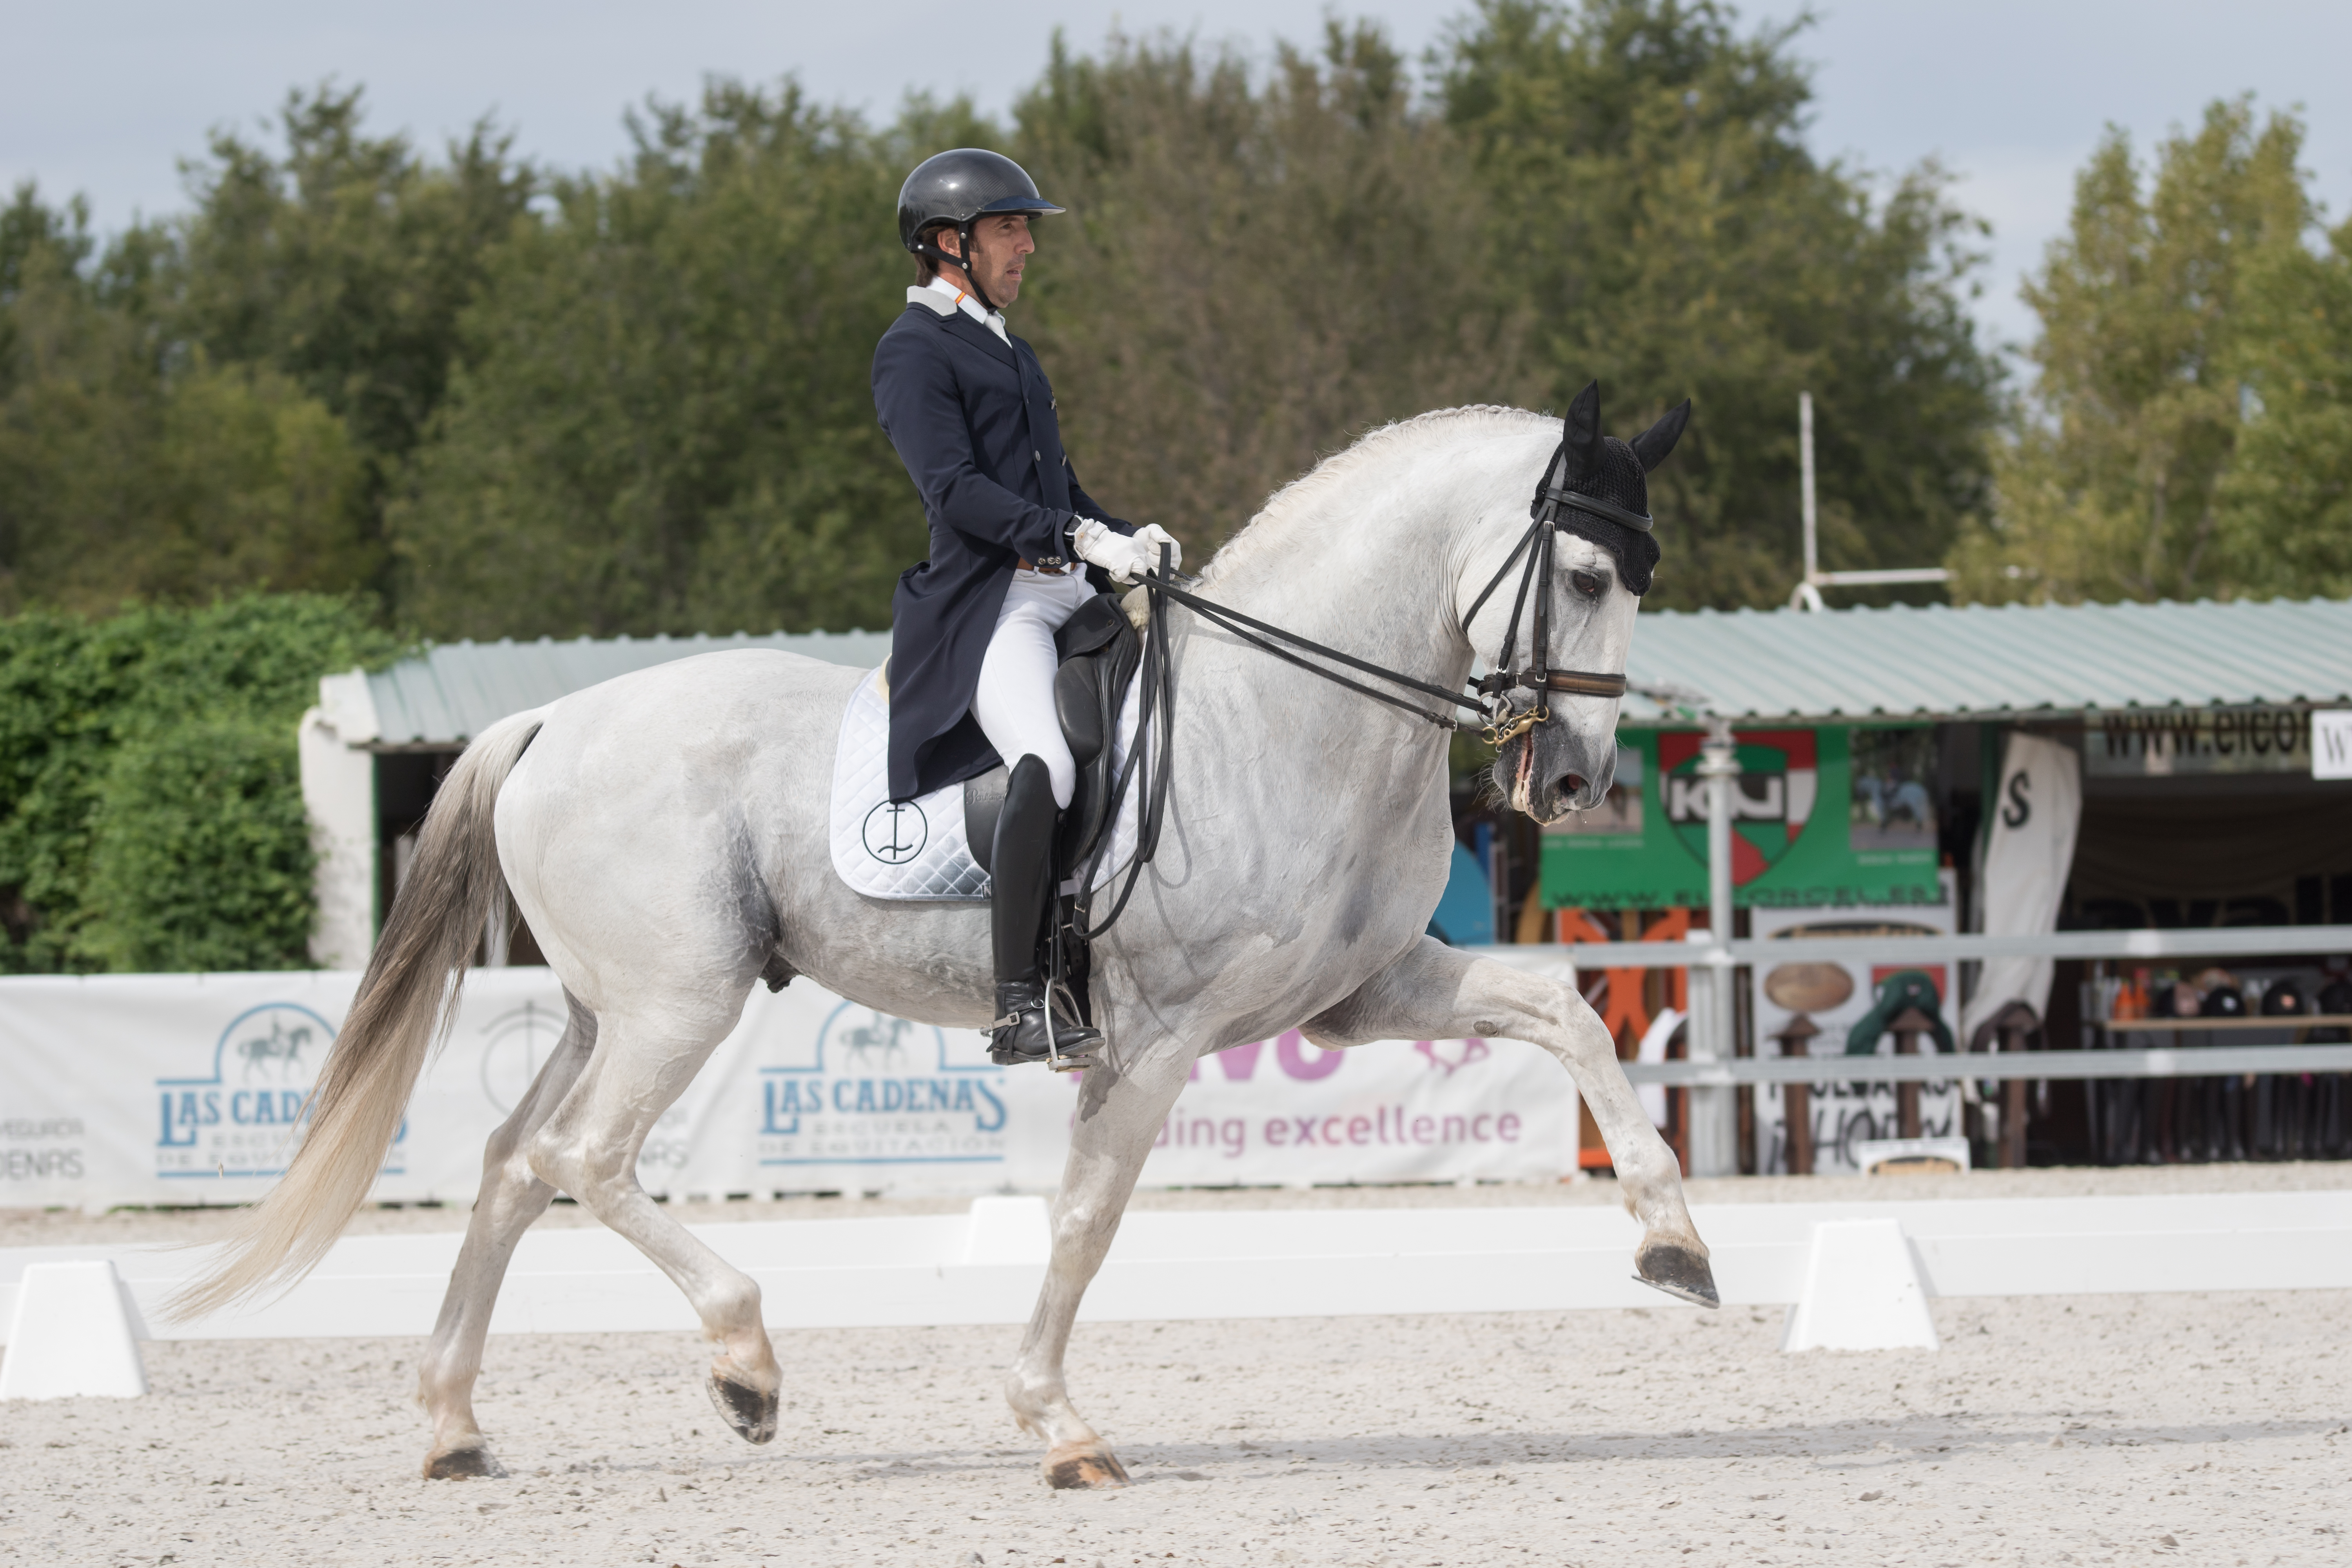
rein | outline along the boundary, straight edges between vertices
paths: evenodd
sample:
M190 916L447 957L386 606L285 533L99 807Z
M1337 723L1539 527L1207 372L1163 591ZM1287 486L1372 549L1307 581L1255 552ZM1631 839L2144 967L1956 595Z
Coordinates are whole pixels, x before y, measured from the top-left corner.
M1087 942L1108 931L1122 913L1156 848L1164 818L1172 742L1173 668L1166 626L1167 603L1181 604L1258 649L1340 687L1412 714L1442 730L1478 733L1489 745L1505 745L1551 718L1543 698L1553 692L1622 699L1628 688L1624 674L1549 668L1549 605L1559 510L1572 507L1647 533L1654 519L1565 486L1566 440L1551 458L1531 509L1532 522L1464 616L1465 630L1523 558L1525 562L1496 671L1475 683L1466 695L1347 654L1178 587L1168 547L1162 545L1160 567L1140 578L1154 605L1145 632L1136 742L1113 784L1107 827L1078 879L1079 889L1075 935ZM1131 784L1144 792L1135 853L1117 902L1099 924L1088 926L1095 879L1116 838L1116 824ZM1292 647L1471 712L1474 718L1456 718L1309 661ZM1508 668L1530 603L1530 663L1516 672ZM1517 688L1538 694L1528 708L1515 710L1505 699ZM1145 760L1156 749L1157 765Z
M1155 599L1172 599L1242 638L1251 646L1338 685L1412 714L1443 730L1477 732L1489 744L1500 746L1549 718L1540 700L1526 710L1514 710L1497 700L1514 689L1622 699L1628 688L1624 674L1549 668L1549 604L1560 509L1573 506L1647 533L1654 528L1654 519L1566 487L1558 480L1565 461L1565 443L1554 454L1533 506L1531 524L1463 618L1465 629L1523 557L1527 558L1500 655L1502 668L1477 682L1467 696L1359 658L1201 597L1175 584L1166 565L1143 580ZM1472 712L1475 719L1456 719L1312 663L1266 639L1270 638ZM1532 602L1530 664L1515 673L1507 668L1517 644L1520 621Z

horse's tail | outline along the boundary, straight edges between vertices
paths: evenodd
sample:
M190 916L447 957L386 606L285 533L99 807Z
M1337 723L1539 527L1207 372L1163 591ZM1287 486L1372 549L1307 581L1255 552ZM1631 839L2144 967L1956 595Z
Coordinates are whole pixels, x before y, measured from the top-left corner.
M259 1204L244 1212L214 1267L171 1299L166 1312L182 1320L218 1310L275 1285L292 1285L319 1263L368 1194L399 1128L416 1079L454 1021L465 969L503 891L492 814L500 787L541 727L543 712L535 710L502 720L472 742L438 791L424 825L415 861L398 891L347 1016L308 1105L308 1130L284 1177Z

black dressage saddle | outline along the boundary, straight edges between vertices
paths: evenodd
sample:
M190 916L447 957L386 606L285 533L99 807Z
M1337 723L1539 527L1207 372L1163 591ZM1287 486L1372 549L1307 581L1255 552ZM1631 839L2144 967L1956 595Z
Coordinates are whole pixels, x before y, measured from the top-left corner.
M1055 635L1058 666L1053 693L1060 728L1077 766L1076 786L1057 834L1054 874L1056 883L1076 873L1109 828L1113 746L1119 709L1141 658L1141 641L1115 596L1100 594L1079 607ZM989 870L997 821L1008 784L1008 767L1001 765L965 782L963 799L967 843L977 864Z

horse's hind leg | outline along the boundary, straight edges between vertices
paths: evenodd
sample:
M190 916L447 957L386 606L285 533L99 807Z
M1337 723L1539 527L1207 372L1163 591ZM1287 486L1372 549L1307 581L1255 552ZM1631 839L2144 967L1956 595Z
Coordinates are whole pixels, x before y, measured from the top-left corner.
M600 1012L598 1047L578 1085L527 1145L530 1169L541 1180L567 1192L610 1228L634 1244L680 1288L701 1320L706 1336L722 1347L711 1364L707 1388L721 1417L749 1442L765 1443L774 1437L782 1379L761 1318L761 1289L652 1201L636 1180L637 1161L646 1138L737 1020L751 976L747 971L737 984L714 982L706 992L669 994L627 1010Z
M568 1093L592 1055L597 1031L593 1016L568 992L569 1023L557 1047L509 1120L493 1133L486 1149L483 1179L436 1325L420 1369L419 1397L433 1423L434 1443L423 1468L426 1479L504 1474L476 1424L470 1401L496 1298L516 1244L529 1226L545 1210L557 1190L533 1175L525 1154L529 1140Z
M1424 936L1399 960L1339 1005L1304 1026L1307 1038L1332 1047L1386 1038L1499 1037L1529 1041L1551 1052L1568 1068L1602 1133L1628 1205L1646 1232L1634 1259L1639 1279L1671 1294L1710 1307L1719 1305L1706 1247L1697 1236L1685 1203L1677 1161L1642 1110L1615 1057L1614 1041L1575 988L1463 953Z
M1006 1395L1020 1426L1046 1441L1044 1477L1055 1489L1118 1487L1129 1479L1121 1463L1070 1403L1065 1383L1064 1360L1071 1329L1085 1290L1104 1259L1155 1136L1186 1081L1192 1057L1164 1041L1119 1063L1108 1061L1085 1072L1062 1185L1053 1207L1051 1259L1043 1289L1006 1384Z

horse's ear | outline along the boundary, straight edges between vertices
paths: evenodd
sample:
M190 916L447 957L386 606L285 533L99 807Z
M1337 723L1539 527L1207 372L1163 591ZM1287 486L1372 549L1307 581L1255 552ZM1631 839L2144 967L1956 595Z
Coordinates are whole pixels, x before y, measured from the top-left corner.
M1690 400L1686 399L1631 442L1631 448L1645 473L1654 470L1672 451L1687 424L1692 407Z
M1600 398L1597 380L1590 382L1570 402L1564 417L1563 443L1567 460L1567 479L1572 482L1596 471L1602 452Z

